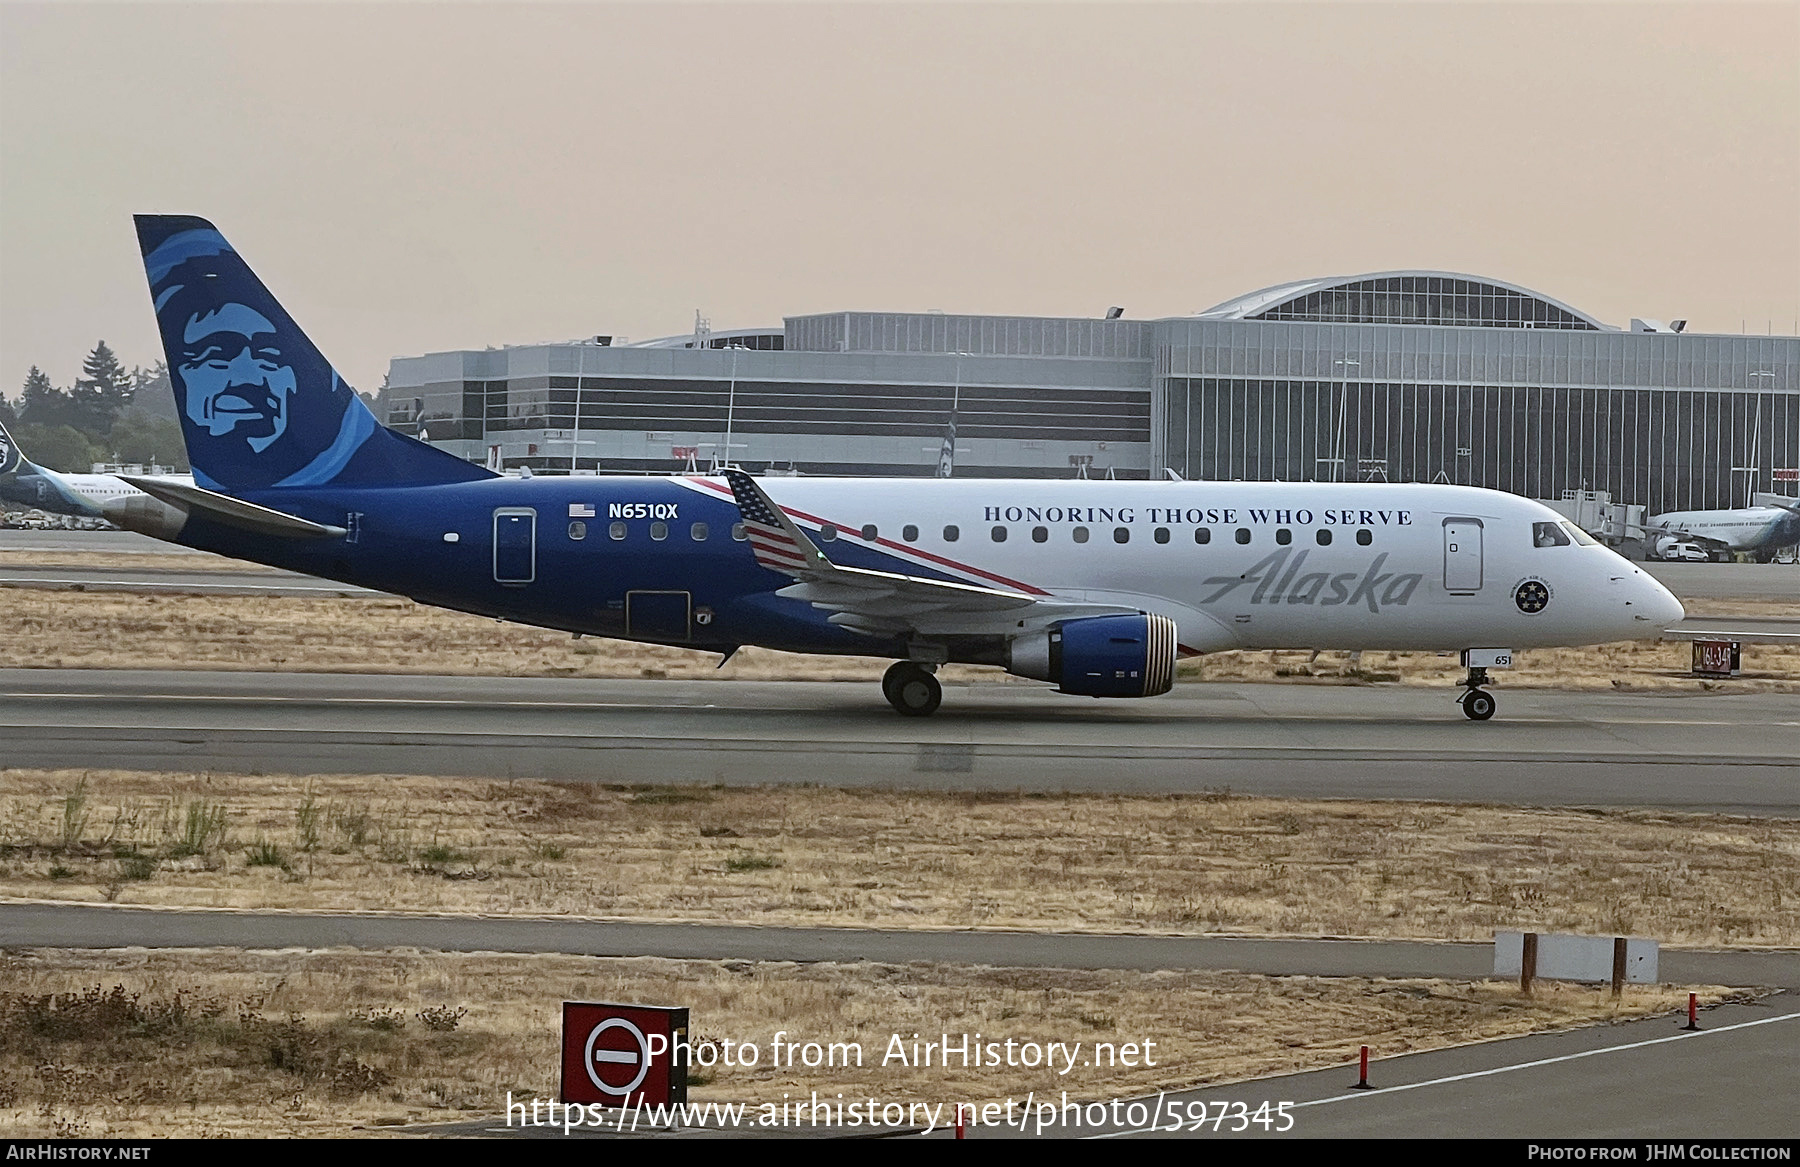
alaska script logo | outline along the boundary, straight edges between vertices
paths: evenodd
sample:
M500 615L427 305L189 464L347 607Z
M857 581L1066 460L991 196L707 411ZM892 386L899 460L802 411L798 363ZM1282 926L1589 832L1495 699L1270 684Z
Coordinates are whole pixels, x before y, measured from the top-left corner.
M1354 572L1333 574L1325 572L1301 573L1310 549L1294 554L1291 548L1284 548L1260 560L1242 575L1208 577L1202 584L1217 589L1199 601L1203 605L1215 603L1243 586L1256 585L1248 600L1253 604L1301 604L1325 606L1366 603L1369 612L1378 613L1382 606L1406 606L1423 576L1417 573L1399 574L1380 572L1389 553L1378 554L1360 577Z

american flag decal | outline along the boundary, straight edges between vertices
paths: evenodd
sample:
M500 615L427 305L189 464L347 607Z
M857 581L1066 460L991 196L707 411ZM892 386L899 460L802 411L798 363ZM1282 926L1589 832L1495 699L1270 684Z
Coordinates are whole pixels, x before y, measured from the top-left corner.
M724 474L731 486L744 524L747 539L759 564L773 570L789 573L808 567L810 547L804 546L796 537L788 520L776 511L773 505L756 486L748 474L737 470L726 470Z

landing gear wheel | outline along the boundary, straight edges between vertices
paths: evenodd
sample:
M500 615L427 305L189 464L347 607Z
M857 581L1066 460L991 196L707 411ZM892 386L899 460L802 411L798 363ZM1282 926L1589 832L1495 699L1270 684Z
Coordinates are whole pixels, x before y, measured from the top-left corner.
M941 686L931 671L915 662L901 661L890 667L884 676L882 684L884 696L897 711L908 716L927 716L936 711L942 700Z
M1466 716L1472 720L1483 721L1490 719L1496 710L1497 704L1494 697L1483 689L1471 688L1462 701L1463 710Z
M898 681L918 667L910 661L895 661L884 673L881 683L883 695L891 704L897 702L894 689Z

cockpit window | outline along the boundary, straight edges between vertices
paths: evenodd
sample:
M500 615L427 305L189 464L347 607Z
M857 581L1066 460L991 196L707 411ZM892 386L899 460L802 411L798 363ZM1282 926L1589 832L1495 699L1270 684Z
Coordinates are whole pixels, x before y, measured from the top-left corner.
M1566 521L1561 524L1573 538L1576 543L1583 546L1595 546L1599 545L1598 541L1581 528L1571 522Z
M1540 522L1533 525L1534 547L1568 546L1571 541L1558 522Z

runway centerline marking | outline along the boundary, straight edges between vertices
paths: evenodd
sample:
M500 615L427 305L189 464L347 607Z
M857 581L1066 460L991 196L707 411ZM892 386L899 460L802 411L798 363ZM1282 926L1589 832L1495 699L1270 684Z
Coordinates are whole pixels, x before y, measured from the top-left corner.
M1791 1020L1800 1019L1800 1011L1778 1016L1753 1020L1720 1027L1579 1052L1417 1082L1376 1088L1360 1093L1350 1093L1289 1104L1290 1110L1374 1098L1385 1095L1475 1079L1673 1042L1693 1039ZM1166 1128L1148 1127L1086 1136L1090 1138L1107 1138L1146 1133L1176 1133ZM1349 1070L1350 1064L1332 1069Z

